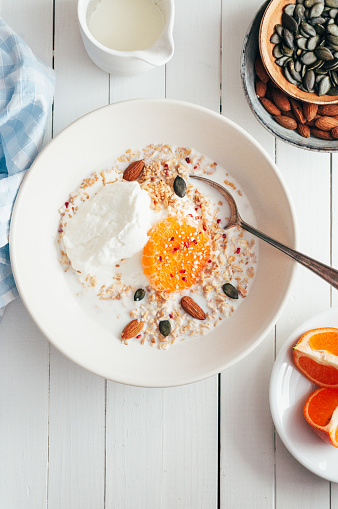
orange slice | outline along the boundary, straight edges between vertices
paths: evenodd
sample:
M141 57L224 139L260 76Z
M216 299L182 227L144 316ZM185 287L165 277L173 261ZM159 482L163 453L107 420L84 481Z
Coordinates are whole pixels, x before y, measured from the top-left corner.
M190 287L197 281L199 275L209 261L210 257L210 247L209 238L203 228L198 225L188 221L171 216L165 219L160 221L148 234L150 238L144 248L142 261L145 274L153 287L160 291L171 292L178 292Z
M319 388L310 395L305 403L303 412L306 420L312 427L315 432L326 442L330 443L336 447L338 447L338 389L334 388Z
M321 387L327 387L338 388L338 329L329 327L310 330L304 334L293 348L293 360L298 369L310 380Z

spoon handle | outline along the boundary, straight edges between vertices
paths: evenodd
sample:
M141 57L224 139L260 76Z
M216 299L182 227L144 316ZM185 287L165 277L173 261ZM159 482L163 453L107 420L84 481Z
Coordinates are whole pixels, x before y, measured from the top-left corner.
M312 258L286 246L278 241L270 237L241 220L240 225L242 228L263 240L275 247L295 260L319 276L334 287L336 289L338 289L338 270L330 267Z

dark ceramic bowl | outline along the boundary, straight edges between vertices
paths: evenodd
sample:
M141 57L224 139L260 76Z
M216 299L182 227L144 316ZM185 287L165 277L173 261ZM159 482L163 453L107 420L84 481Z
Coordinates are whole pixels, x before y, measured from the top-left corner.
M241 76L245 94L250 107L256 117L263 126L272 134L283 141L291 144L300 148L322 152L338 152L338 140L325 140L313 137L305 138L300 135L297 131L287 129L278 124L268 112L264 108L256 94L255 87L256 74L254 68L254 63L257 56L259 56L259 30L262 17L269 2L265 2L262 6L256 16L245 37L242 53L241 62Z

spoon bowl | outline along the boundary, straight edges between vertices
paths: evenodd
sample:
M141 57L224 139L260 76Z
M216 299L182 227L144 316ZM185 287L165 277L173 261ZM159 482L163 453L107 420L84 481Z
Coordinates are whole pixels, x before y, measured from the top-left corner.
M204 182L210 185L214 188L218 190L227 201L230 208L230 217L225 230L235 226L239 226L254 235L263 240L295 260L319 276L334 287L336 289L338 289L338 270L328 266L295 250L290 248L246 223L241 217L238 211L237 205L232 195L221 185L209 179L200 176L190 175L190 177Z

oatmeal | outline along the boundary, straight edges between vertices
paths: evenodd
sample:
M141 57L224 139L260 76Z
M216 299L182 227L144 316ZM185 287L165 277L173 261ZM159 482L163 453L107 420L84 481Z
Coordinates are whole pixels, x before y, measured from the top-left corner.
M230 316L247 296L254 279L257 263L258 247L253 236L237 227L224 231L229 215L228 205L221 200L217 192L204 184L189 178L192 174L209 176L226 187L241 200L247 212L251 212L249 203L233 178L213 161L190 149L160 145L150 145L139 151L129 150L115 161L111 168L93 174L90 178L86 178L60 209L61 217L58 242L61 262L84 308L119 337L129 322L133 322L130 330L139 332L131 339L126 333L121 341L125 344L134 343L156 345L165 350L175 341L206 334L222 323L224 319ZM104 259L106 263L76 263L69 241L70 233L76 239L76 217L85 207L89 210L102 190L107 189L113 194L115 184L134 186L138 193L144 193L150 199L150 207L145 214L147 218L147 243L137 244L135 235L126 236L123 241L123 249L118 257L116 234L110 246L110 221L114 219L110 216L106 223L107 228L103 228L106 251L115 255L104 256L101 252L100 219L96 224L89 242L97 260ZM123 174L133 161L144 161L144 169L134 182L125 182ZM118 225L128 215L123 205L130 207L125 200L120 200L115 213ZM182 297L188 297L192 314L182 304ZM199 315L194 316L194 304ZM135 215L142 214L142 206ZM81 254L86 258L86 247ZM123 226L128 227L129 218ZM147 207L145 199L143 207Z

